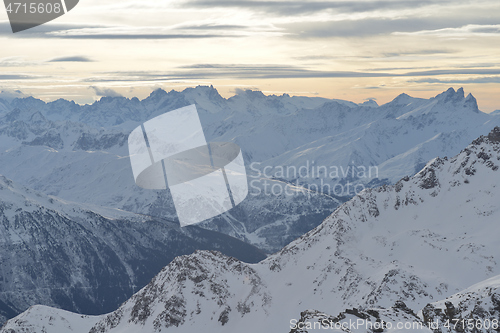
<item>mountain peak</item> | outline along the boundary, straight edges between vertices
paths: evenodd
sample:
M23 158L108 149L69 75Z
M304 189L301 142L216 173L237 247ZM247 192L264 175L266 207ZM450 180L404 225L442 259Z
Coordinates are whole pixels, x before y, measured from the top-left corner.
M473 142L474 145L478 145L484 142L488 142L491 143L496 144L500 143L500 127L496 126L489 134L485 136L481 136L475 140Z
M488 135L488 139L492 142L500 142L500 127L496 126Z
M457 91L450 87L449 89L433 98L437 100L441 103L444 104L450 103L456 106L461 104L463 108L472 110L473 112L478 113L479 111L478 107L477 102L474 96L470 92L465 98L464 94L464 90L461 86Z
M411 101L410 100L412 97L405 93L402 93L399 95L394 99L390 102L390 104L394 104L399 105L407 104Z
M370 99L360 104L358 104L359 106L372 107L377 107L379 106L377 102L373 99Z
M239 91L238 94L244 95L251 99L252 100L258 98L265 98L265 96L262 91L258 90L257 90L245 89L247 90Z
M465 101L464 105L472 108L474 112L478 113L479 111L479 110L476 98L470 93L469 93L465 99Z
M198 94L202 94L207 96L210 100L222 100L224 99L219 93L217 89L211 85L210 86L204 85L199 85L194 88L186 88L183 92L185 93L191 91L197 92Z
M160 100L160 99L168 94L166 91L161 88L158 88L151 92L151 94L145 99L150 99L156 101Z
M456 92L453 87L448 88L445 92L438 94L435 98L443 102L443 103L459 101L464 99L464 92L463 88L459 88Z

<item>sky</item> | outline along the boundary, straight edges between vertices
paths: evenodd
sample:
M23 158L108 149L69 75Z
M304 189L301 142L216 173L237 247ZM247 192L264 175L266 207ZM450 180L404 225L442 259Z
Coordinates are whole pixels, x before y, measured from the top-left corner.
M304 1L270 0L257 1L239 0L154 0L148 1L80 0L79 4L67 14L41 26L13 34L4 8L0 8L0 90L5 94L31 95L46 101L62 98L88 104L104 96L147 97L153 89L178 90L199 85L213 85L223 97L230 97L240 89L258 89L267 94L284 94L336 98L359 102L374 99L380 104L388 102L403 92L415 97L429 98L451 87L463 87L477 98L481 111L490 112L500 108L500 0L455 1L405 0Z

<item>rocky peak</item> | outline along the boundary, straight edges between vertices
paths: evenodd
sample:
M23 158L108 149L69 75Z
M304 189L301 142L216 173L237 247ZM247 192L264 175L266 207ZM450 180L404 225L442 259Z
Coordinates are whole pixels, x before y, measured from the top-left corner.
M464 95L463 88L460 93L460 91L455 92L454 88L450 87L450 88L445 91L445 92L438 94L435 98L444 102L445 103L455 99L463 99L464 97Z
M497 143L500 142L500 127L495 127L487 136L490 141L493 142Z
M358 105L361 105L359 106L373 107L377 107L379 106L377 102L373 99L370 99L366 101Z
M186 95L187 96L192 96L195 102L198 102L199 97L206 97L209 101L213 103L213 102L220 103L225 101L225 100L219 93L217 89L212 86L214 85L206 86L199 85L194 88L186 88L182 93ZM202 105L198 105L199 107Z
M271 300L271 296L266 290L266 284L252 267L234 258L225 256L216 251L196 251L192 255L177 257L166 267L145 287L124 304L116 311L106 316L91 329L91 333L103 332L116 327L125 327L130 323L139 324L145 327L149 327L150 331L161 331L166 328L177 327L196 320L200 315L214 318L221 326L267 307ZM211 304L211 310L201 305L207 303ZM239 299L234 298L235 293L239 294Z
M449 103L456 104L461 102L465 102L474 106L474 103L476 103L476 109L477 107L477 103L475 98L469 93L466 99L463 91L465 90L461 87L456 92L451 86L449 89L442 93L437 95L436 97L433 97L442 103Z
M151 93L145 100L151 101L154 102L158 102L163 98L169 94L164 90L160 88L159 88L151 92Z
M500 127L496 126L488 135L479 137L478 139L474 140L472 144L477 146L483 143L491 144L497 146L500 142Z
M479 111L479 110L476 98L470 93L469 93L466 98L464 102L464 106L469 107L475 112L478 113Z

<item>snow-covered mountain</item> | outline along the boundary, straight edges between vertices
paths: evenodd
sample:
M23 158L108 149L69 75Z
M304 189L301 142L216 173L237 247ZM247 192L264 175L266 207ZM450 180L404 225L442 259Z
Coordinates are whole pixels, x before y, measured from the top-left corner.
M319 226L285 247L279 252L256 264L248 264L214 251L198 251L193 254L176 258L147 285L112 313L85 321L95 325L90 329L73 325L72 332L192 332L199 331L224 332L301 332L290 327L291 323L326 317L343 321L347 315L371 320L422 321L451 318L499 319L499 303L498 284L500 268L496 260L500 247L498 241L500 213L498 202L500 191L500 128L495 128L492 132L475 140L457 155L451 158L435 158L413 177L405 177L394 185L365 190L341 206ZM71 317L53 309L34 308L8 322L1 332L21 331L32 332L56 332L55 327L71 324ZM47 311L56 311L54 326L37 322ZM327 314L339 314L336 318Z
M293 133L298 133L297 137L303 138L306 132L314 129L314 135L301 145L266 161L264 164L273 167L275 174L279 177L280 168L275 167L285 165L310 166L305 178L298 173L285 174L284 178L293 181L297 179L301 183L330 184L334 195L333 185L348 179L354 184L360 183L365 184L385 182L393 184L404 176L412 175L420 170L427 161L436 156L445 156L454 155L475 138L500 124L500 117L479 111L475 98L470 94L465 98L462 87L456 91L451 88L429 100L410 97L404 93L391 102L379 107L363 107L349 108L337 103L328 103L314 110L298 112L292 116L300 126L293 129ZM349 165L356 172L339 173L332 172L331 166L348 170ZM326 166L327 172L320 170L314 176L314 169L318 170L320 166ZM370 167L374 167L371 175L362 173L364 169L368 171ZM308 118L314 118L313 124Z
M72 113L74 108L80 110L78 105L61 100L47 104L31 98L13 101L10 105L13 109L0 115L0 146L1 172L20 183L45 193L73 201L114 208L174 220L176 216L172 201L167 191L143 190L134 184L126 143L129 130L117 127L96 128L84 123L60 119L65 111L70 119L75 118ZM207 229L223 232L259 246L268 252L277 251L283 246L318 224L336 208L339 201L327 195L315 194L311 196L309 191L296 191L295 196L261 194L259 179L255 177L251 191L250 199L228 214L213 219L205 225ZM153 105L146 108L151 99L155 100L164 94L174 98L181 93L157 91L144 101L145 109L153 109ZM106 114L106 119L114 117L99 108L108 107L104 99L94 105L99 109L88 114ZM269 183L276 188L288 186L275 179ZM155 114L168 111L172 104L158 101L165 108ZM138 114L146 120L147 112ZM129 103L133 104L138 99L132 99ZM37 161L36 168L31 161ZM89 116L85 120L92 123ZM205 91L201 86L198 90ZM307 201L312 204L304 205Z
M265 257L262 252L252 246L225 235L195 227L182 229L172 221L160 220L119 210L67 202L18 185L0 175L0 320L4 321L18 314L34 304L44 304L82 313L96 314L109 312L150 281L156 273L178 255L188 254L201 248L221 251L249 262L257 262Z
M427 304L424 308L417 312L410 309L403 301L396 301L391 308L348 309L335 316L315 310L307 310L300 313L300 317L292 321L290 333L303 333L320 332L326 330L333 330L340 332L370 333L375 332L423 332L433 333L478 332L490 333L497 332L500 328L500 275L491 278L474 285L445 299Z
M453 155L475 138L500 124L500 116L480 112L472 94L465 97L463 89L450 89L430 99L421 99L402 94L389 103L379 106L374 101L358 105L347 101L316 98L267 95L257 91L243 91L228 99L222 98L214 87L199 87L178 91L155 90L147 99L107 97L91 105L82 106L63 100L46 103L31 97L2 100L0 111L0 172L17 182L45 193L73 201L121 209L132 212L172 219L177 218L169 193L141 189L135 186L129 161L126 139L131 130L144 121L174 109L196 103L207 140L236 142L243 150L248 171L251 195L233 211L204 223L204 228L222 232L253 244L270 253L274 252L317 225L340 204L362 188L394 183L406 175L412 176L432 157ZM297 192L297 186L306 189Z

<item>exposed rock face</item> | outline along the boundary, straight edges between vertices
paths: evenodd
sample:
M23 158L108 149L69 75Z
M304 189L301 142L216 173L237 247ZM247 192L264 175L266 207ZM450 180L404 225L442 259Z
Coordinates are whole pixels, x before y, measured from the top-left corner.
M197 320L200 316L214 318L222 327L235 317L244 317L251 312L264 311L270 306L272 299L264 281L253 268L235 259L226 257L217 252L205 252L201 251L189 256L178 257L158 275L143 289L116 311L104 318L91 329L91 333L106 332L111 329L119 329L131 324L147 327L151 327L156 331L161 331L166 328L183 326ZM231 280L226 279L227 274L231 276ZM193 286L186 290L186 285Z
M32 305L40 303L82 313L99 314L111 311L142 287L163 267L178 255L188 254L198 249L216 249L249 262L261 261L265 256L258 250L250 245L224 235L194 227L181 229L176 223L151 219L147 217L112 210L104 211L106 217L87 208L74 204L69 204L18 185L0 175L0 254L2 270L0 276L0 315L3 320L13 317Z

